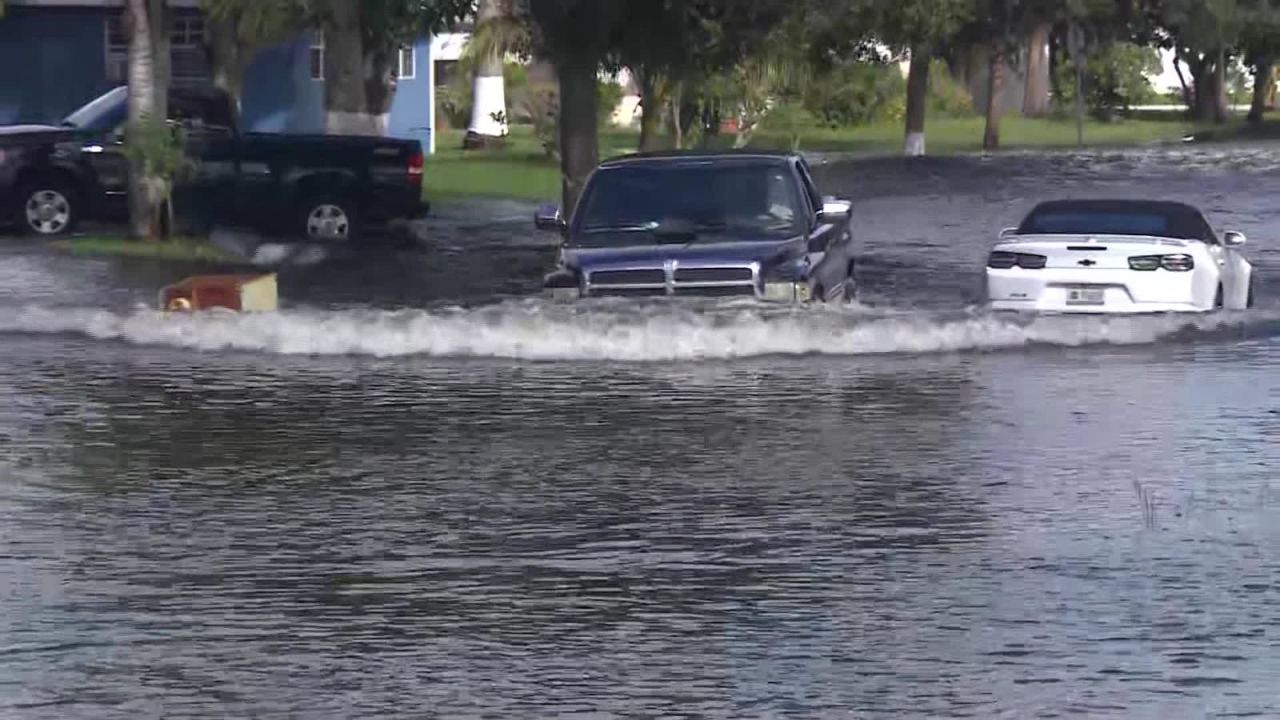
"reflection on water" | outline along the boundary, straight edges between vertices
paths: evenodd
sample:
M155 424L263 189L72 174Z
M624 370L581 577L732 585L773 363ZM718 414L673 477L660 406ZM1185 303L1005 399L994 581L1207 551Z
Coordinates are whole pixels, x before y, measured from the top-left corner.
M915 200L954 226L954 239L932 236L904 193L910 170L871 163L868 174L824 167L874 191L862 206L869 273L873 307L795 311L742 306L560 306L501 298L500 283L536 285L538 263L504 276L500 249L436 250L375 258L350 275L324 265L285 273L291 309L275 320L208 317L162 321L132 305L153 299L156 267L65 259L18 246L0 258L0 544L0 716L21 718L486 716L1109 717L1275 716L1280 658L1269 635L1280 618L1280 488L1274 487L1278 338L1273 311L1193 319L1004 319L946 306L995 226L1014 221L942 202L939 187L986 177L989 196L1026 196L1055 184L1035 157L937 162ZM1207 172L1200 182L1231 205L1222 215L1257 238L1251 253L1267 266L1271 178L1251 172ZM1129 157L1101 179L1120 184L1148 167ZM443 276L471 289L455 298L439 290ZM1170 192L1185 192L1191 173L1171 173ZM1078 166L1066 164L1059 179L1086 182ZM543 257L519 238L511 256ZM363 293L375 308L352 308Z

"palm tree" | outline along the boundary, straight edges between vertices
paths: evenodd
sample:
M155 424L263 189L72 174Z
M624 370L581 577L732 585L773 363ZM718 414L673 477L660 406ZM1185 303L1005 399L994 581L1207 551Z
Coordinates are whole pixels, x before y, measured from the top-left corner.
M527 27L516 22L507 0L479 0L477 5L476 26L466 52L474 64L472 114L463 146L467 149L490 147L501 142L508 132L503 60L506 54L520 44L527 43L528 35Z
M128 108L128 122L131 129L136 131L157 115L157 101L154 48L148 0L128 0L126 8L126 24L129 35ZM145 181L143 163L134 158L131 164L129 190L130 230L133 237L142 238L151 237L155 207Z

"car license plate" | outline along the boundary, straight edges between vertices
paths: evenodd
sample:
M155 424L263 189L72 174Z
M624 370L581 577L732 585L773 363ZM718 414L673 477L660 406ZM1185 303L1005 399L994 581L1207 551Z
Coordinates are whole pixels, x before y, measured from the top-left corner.
M1066 301L1068 305L1101 305L1105 304L1105 288L1095 287L1066 287L1067 298Z

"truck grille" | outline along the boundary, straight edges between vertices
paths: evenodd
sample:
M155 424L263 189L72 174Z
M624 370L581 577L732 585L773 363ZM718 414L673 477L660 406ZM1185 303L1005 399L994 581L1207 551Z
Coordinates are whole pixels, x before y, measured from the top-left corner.
M700 268L678 269L675 274L675 283L703 283L742 282L749 283L753 281L753 273L751 268Z
M653 270L635 270L603 271L591 273L588 279L592 285L606 286L611 285L653 285L664 286L666 282L665 270L659 269Z

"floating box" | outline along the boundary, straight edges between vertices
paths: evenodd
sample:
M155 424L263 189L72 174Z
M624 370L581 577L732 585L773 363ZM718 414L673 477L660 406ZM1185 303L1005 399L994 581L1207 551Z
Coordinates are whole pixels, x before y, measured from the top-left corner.
M160 308L167 311L195 311L219 308L242 312L269 312L277 310L278 302L276 274L240 275L220 275L194 276L163 289L160 294Z

